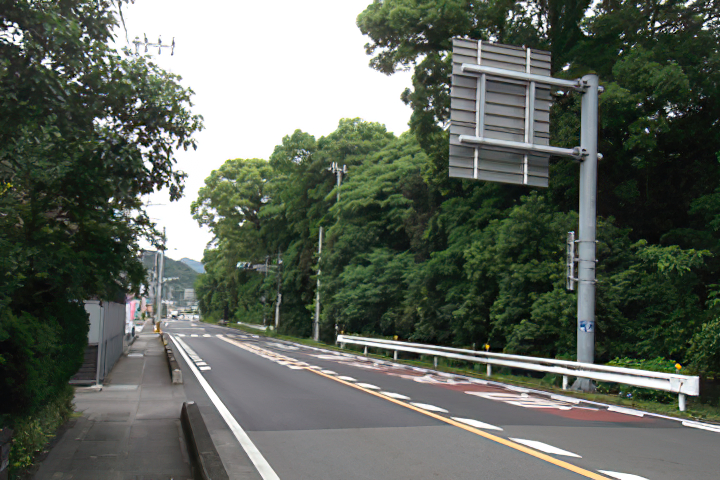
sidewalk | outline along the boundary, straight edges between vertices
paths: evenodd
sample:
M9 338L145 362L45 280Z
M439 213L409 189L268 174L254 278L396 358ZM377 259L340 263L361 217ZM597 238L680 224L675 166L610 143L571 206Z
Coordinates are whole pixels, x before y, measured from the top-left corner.
M76 389L74 401L76 412L81 414L53 447L33 478L40 480L191 480L192 476L179 418L185 395L182 385L172 385L161 340L152 331L152 326L146 325L143 332L118 361L108 376L101 391L85 388Z

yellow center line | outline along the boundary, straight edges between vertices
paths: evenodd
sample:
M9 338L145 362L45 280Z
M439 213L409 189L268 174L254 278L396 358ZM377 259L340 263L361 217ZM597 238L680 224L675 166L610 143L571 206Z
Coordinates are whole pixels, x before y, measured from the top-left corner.
M591 479L598 480L609 480L607 477L555 458L501 437L496 436L449 418L427 411L415 406L359 386L313 369L307 369L307 370L319 375L333 380L404 407L475 434L532 456Z

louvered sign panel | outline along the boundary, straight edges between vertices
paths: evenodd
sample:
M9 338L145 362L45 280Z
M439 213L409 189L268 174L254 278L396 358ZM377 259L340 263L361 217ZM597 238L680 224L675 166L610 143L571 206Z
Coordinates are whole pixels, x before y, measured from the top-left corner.
M543 187L548 186L549 154L537 152L526 152L516 149L497 146L475 145L460 142L460 135L538 145L549 145L549 112L552 100L549 86L541 83L463 72L462 64L471 64L550 77L550 54L547 52L472 40L455 38L453 42L453 63L451 97L450 149L449 169L451 177L464 178Z

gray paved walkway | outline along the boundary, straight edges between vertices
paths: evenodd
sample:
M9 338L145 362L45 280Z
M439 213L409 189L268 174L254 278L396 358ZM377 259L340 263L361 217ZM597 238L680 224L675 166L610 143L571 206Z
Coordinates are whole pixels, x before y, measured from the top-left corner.
M179 419L182 402L186 399L183 386L171 384L162 343L149 326L129 348L128 354L122 356L109 375L101 391L77 388L74 400L75 410L81 414L49 453L33 478L39 480L188 480L192 477Z

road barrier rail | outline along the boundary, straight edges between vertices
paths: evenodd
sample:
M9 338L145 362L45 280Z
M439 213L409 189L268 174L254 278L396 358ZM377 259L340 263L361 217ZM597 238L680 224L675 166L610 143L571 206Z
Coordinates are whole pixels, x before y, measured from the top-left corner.
M545 358L480 351L390 340L344 335L338 335L337 342L343 348L348 344L364 346L364 354L368 354L368 348L375 348L394 352L394 358L397 359L397 352L406 352L435 357L435 367L439 357L487 364L487 375L492 376L492 365L554 374L563 376L563 389L567 390L569 378L574 377L664 391L678 394L680 411L686 411L686 395L699 396L699 377L619 367Z

